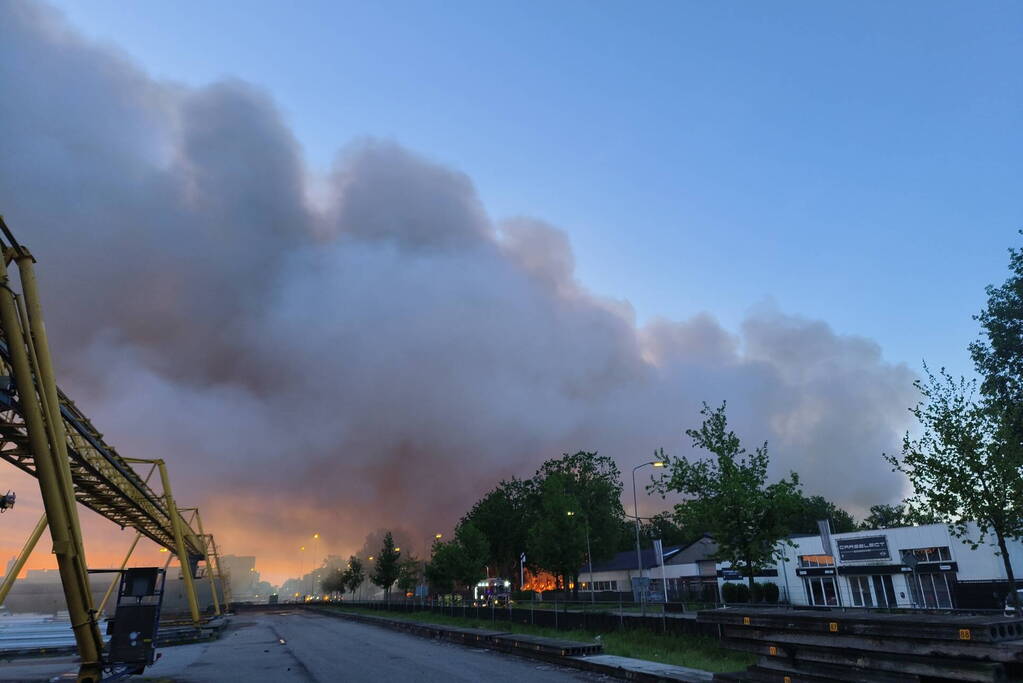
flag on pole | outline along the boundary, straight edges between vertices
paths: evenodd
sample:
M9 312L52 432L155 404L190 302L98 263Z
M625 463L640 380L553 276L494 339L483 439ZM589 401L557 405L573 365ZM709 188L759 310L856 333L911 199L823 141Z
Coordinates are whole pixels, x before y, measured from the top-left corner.
M833 554L832 549L829 520L825 519L817 522L824 554L830 556Z

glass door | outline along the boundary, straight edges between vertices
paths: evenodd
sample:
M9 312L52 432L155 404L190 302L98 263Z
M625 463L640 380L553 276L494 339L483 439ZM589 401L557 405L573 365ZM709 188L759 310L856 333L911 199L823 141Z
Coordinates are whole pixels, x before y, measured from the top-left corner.
M873 575L871 579L876 604L881 607L895 607L897 603L896 595L893 582L891 575Z

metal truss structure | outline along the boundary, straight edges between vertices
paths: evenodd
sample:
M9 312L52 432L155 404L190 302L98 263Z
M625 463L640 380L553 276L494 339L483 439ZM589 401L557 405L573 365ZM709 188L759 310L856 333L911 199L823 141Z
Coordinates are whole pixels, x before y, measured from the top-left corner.
M220 614L216 581L224 588L212 535L204 533L198 510L194 507L191 526L175 503L165 461L121 457L85 415L56 384L35 279L33 256L16 241L0 216L0 229L8 243L0 242L0 450L0 458L38 479L45 511L17 559L15 568L0 586L0 604L45 529L48 525L81 660L79 681L98 682L111 663L105 661L96 610L93 606L76 503L83 505L123 528L134 528L138 533L121 566L123 570L143 535L174 554L179 559L193 623L199 625L201 618L194 583L198 562L205 560L216 614ZM21 293L15 292L6 267L16 263L20 275ZM149 487L148 479L158 469L161 481L160 494ZM144 478L133 468L134 464L152 465Z
M61 416L65 427L69 463L77 502L124 528L133 528L163 547L175 550L175 541L171 514L161 496L155 493L131 466L103 438L88 419L66 395L58 389ZM8 383L7 391L0 392L0 458L37 477L34 457L28 441L27 429L17 396ZM191 562L205 558L204 544L195 530L186 525L184 536ZM3 342L0 346L0 375L10 379L12 374L7 344Z

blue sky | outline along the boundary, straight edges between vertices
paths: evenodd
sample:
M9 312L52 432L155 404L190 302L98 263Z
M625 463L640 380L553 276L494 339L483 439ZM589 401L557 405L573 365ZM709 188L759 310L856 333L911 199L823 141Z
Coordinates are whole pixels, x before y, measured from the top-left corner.
M642 320L658 315L681 319L706 309L733 329L751 307L770 302L787 312L825 320L838 331L875 338L889 360L969 368L965 346L977 332L970 315L982 307L984 285L1005 278L1006 247L1019 242L1020 213L1023 3L786 3L564 3L122 2L56 2L80 31L124 51L154 76L197 85L236 76L264 87L276 99L314 169L328 169L337 150L359 135L391 138L471 176L494 219L525 213L549 221L571 235L580 279L601 294L630 300Z

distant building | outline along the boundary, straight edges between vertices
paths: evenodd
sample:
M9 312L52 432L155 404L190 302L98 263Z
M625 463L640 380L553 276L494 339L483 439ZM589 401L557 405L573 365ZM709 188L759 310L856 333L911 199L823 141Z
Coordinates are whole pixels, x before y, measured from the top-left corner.
M225 555L220 557L220 568L225 580L229 582L232 602L266 602L273 591L272 586L267 582L260 580L260 575L255 566L256 560L255 556L245 556Z

